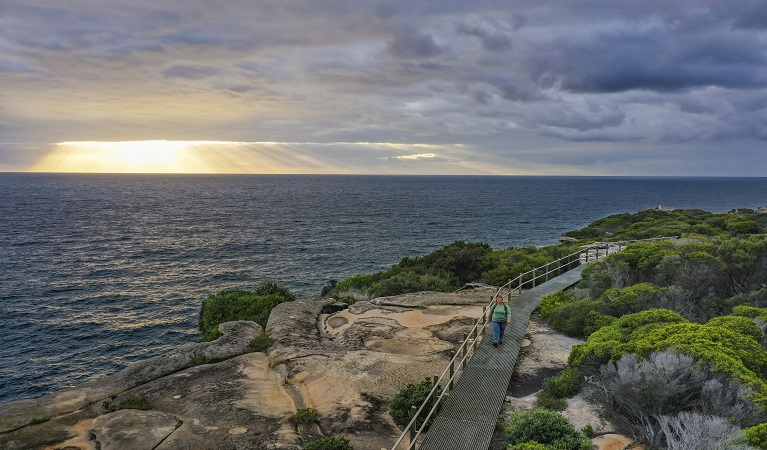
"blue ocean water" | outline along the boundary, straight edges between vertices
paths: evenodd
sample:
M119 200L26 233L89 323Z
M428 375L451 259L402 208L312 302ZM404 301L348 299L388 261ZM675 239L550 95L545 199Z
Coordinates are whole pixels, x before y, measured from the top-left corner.
M285 285L302 297L316 297L328 280L384 270L404 257L425 254L457 240L487 242L495 249L556 243L563 232L582 227L603 216L657 206L724 211L740 207L754 208L767 204L767 178L629 178L434 176L369 176L85 175L0 173L0 314L6 326L0 336L0 401L36 397L112 373L137 360L144 359L198 338L197 323L200 304L207 295L231 288L251 289L268 280Z

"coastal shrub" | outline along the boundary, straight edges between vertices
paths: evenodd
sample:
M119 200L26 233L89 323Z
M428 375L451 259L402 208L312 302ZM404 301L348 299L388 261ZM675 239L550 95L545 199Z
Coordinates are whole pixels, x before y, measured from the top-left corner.
M644 282L632 285L622 289L612 288L605 291L598 299L601 313L615 317L619 317L628 314L636 313L644 310L659 306L661 294L666 290L651 283Z
M478 281L482 275L485 265L485 257L492 252L492 248L486 243L466 243L462 241L456 241L427 255L422 258L421 262L432 271L449 273L451 276L456 277L459 285L474 281Z
M580 376L577 370L568 367L556 375L543 379L542 387L535 402L535 407L556 411L564 410L567 406L566 398L569 398L577 392L580 382Z
M644 360L635 354L624 354L618 361L602 366L600 373L592 378L587 386L587 396L599 405L608 420L624 433L638 437L652 448L663 447L665 440L663 417L670 417L681 412L688 412L704 416L726 417L732 423L742 426L752 425L766 419L767 415L754 400L752 389L739 383L720 373L712 372L708 366L699 364L698 359L692 356L671 351L652 352ZM693 433L691 428L684 433Z
M367 275L359 274L340 281L331 280L322 290L322 296L333 296L337 294L365 295L375 297L397 295L410 292L430 290L435 291L453 291L468 282L479 280L485 267L485 257L493 251L486 243L466 243L462 241L456 241L427 255L416 257L406 257L386 271Z
M398 295L409 292L428 291L450 291L456 288L456 284L452 281L447 273L433 274L431 273L421 274L408 270L373 284L370 289L371 293L377 297Z
M514 445L510 444L508 447L508 450L548 450L548 447L544 445L534 441L530 441L523 443Z
M712 319L705 325L722 327L733 331L745 336L749 336L753 338L758 342L761 342L764 337L762 330L758 327L749 318L733 315L727 316L719 316Z
M550 259L539 253L539 249L533 246L522 248L510 248L496 251L487 256L485 264L489 268L482 275L482 281L489 284L500 286L523 273L547 263Z
M419 383L408 384L399 391L392 400L389 406L391 417L398 426L403 429L408 425L411 419L411 407L420 408L434 387L433 381L427 378ZM421 427L425 418L433 405L429 404L421 413L416 420L416 426ZM435 398L437 398L442 389L439 386L435 392Z
M563 398L553 397L550 393L540 392L539 393L533 405L537 408L553 411L564 411L567 407L567 400Z
M697 209L665 211L657 209L648 209L633 213L628 213L612 215L596 220L583 229L565 232L565 236L581 239L609 238L615 240L621 240L642 239L651 237L670 236L694 233L711 237L718 236L728 236L734 234L751 234L764 232L766 218L764 214L745 210L736 210L726 213L713 213Z
M337 293L332 295L332 298L337 301L344 303L348 305L352 305L356 303L358 301L357 300L355 296L350 294L339 294Z
M590 450L591 446L590 440L586 438L570 424L566 418L555 412L542 409L532 411L516 415L506 429L507 443L514 445L533 442L545 445L552 450Z
M587 423L581 430L581 431L586 437L590 438L594 438L596 434L596 433L591 423Z
M262 330L260 334L256 337L251 340L249 344L249 349L254 352L265 352L273 343L273 339L270 337Z
M332 437L324 437L314 441L304 446L304 450L354 450L354 448L346 437L334 436Z
M623 316L610 326L604 327L591 335L586 343L574 346L570 354L569 363L588 372L597 365L616 361L626 353L635 353L643 357L654 351L670 349L693 356L713 370L724 373L741 383L756 388L759 392L754 392L755 401L767 408L767 397L760 392L767 392L767 383L763 380L767 373L767 351L754 338L720 326L704 325L687 322L675 313L665 310L649 310L641 313Z
M239 320L248 320L253 321L265 328L270 312L277 304L287 301L291 301L296 298L290 291L273 283L266 283L261 285L253 292L238 290L223 291L212 295L203 300L199 321L199 327L203 334L203 341L213 340L221 335L218 325L225 322Z
M744 429L743 432L745 436L746 441L748 444L760 449L767 450L767 423L762 423L752 427Z
M312 408L300 408L294 415L293 420L296 425L300 425L307 426L319 422L319 414Z
M658 420L660 431L659 440L667 449L682 450L751 450L754 448L747 444L745 438L738 428L734 426L724 418L715 416L710 416L693 412L681 412L677 414L660 416Z
M272 282L261 283L253 292L258 296L266 296L275 295L281 297L283 302L288 302L297 300L295 294L288 289L276 283Z

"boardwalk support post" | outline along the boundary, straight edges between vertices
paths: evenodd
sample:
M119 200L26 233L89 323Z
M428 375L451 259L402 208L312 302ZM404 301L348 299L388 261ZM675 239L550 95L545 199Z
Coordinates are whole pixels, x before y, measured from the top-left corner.
M453 388L453 379L455 371L454 368L455 357L456 353L452 350L450 353L451 360L449 368L449 380L447 389L449 393Z
M466 359L467 349L466 342L468 337L468 333L463 333L463 340L464 344L462 346L462 361L461 366L462 364L462 369L465 369L466 365ZM484 313L483 316L484 318Z

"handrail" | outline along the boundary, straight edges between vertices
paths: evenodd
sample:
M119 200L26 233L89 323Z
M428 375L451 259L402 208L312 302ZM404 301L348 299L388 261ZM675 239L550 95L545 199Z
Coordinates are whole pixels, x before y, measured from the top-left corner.
M581 261L586 263L600 259L623 250L628 244L636 242L678 239L674 237L664 237L612 242L598 242L582 246L582 250L569 254L549 263L522 273L499 288L489 304L484 308L481 316L476 322L461 344L451 360L439 377L434 376L434 385L424 401L416 411L411 411L411 420L390 450L396 450L409 433L410 442L406 450L414 450L419 437L437 409L444 396L452 389L453 384L459 373L455 368L455 362L459 363L461 368L465 368L466 363L475 350L484 333L484 329L487 320L486 315L498 296L505 297L501 293L505 288L509 288L509 303L515 290L520 293L524 285L531 283L533 288L538 279L544 277L547 282L550 274L565 268L563 273L581 265ZM432 406L427 415L423 420L421 426L416 428L418 418L430 402ZM433 397L443 382L445 387L436 399ZM532 274L532 278L528 280L523 279L527 274ZM556 263L556 269L550 271L549 266ZM544 273L536 275L538 269L544 269ZM458 355L462 355L461 359L457 362ZM467 349L471 342L471 352ZM448 373L450 378L443 380ZM516 280L516 287L511 287ZM605 254L600 254L603 249ZM562 261L567 261L563 266ZM575 262L579 263L572 266Z

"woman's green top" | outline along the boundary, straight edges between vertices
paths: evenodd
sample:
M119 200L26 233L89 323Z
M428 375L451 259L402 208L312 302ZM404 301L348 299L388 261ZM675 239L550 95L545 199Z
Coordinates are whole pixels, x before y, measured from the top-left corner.
M507 304L499 305L495 303L490 307L490 311L489 313L491 321L498 322L505 322L511 318L511 313L510 308Z

